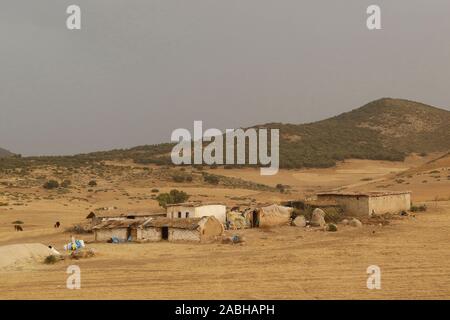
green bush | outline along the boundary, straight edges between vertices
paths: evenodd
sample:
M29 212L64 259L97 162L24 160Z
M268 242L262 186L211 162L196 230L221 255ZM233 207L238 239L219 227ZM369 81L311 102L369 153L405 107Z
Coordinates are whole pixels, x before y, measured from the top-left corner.
M218 176L210 174L205 174L203 177L205 182L215 185L219 184L220 180Z
M174 189L167 193L162 193L157 196L156 199L161 207L165 208L170 204L174 204L186 202L189 198L190 196L186 193L182 191L176 190L178 189Z
M192 175L183 172L179 172L172 175L172 177L173 181L179 183L186 182L192 182Z
M50 255L46 257L44 261L45 264L53 264L57 262L59 260L57 256L53 255Z
M336 225L331 223L327 225L327 231L332 232L336 232L338 230Z
M54 180L50 180L46 182L43 186L43 188L51 190L52 189L54 189L59 188L59 184L58 181Z

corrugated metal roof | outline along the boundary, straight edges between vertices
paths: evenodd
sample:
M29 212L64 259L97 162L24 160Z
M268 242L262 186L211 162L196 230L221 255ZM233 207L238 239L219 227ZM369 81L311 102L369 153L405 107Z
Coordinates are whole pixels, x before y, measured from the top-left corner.
M126 219L124 220L110 220L104 221L93 227L92 229L109 229L126 228L134 226L138 226L146 221L145 219Z

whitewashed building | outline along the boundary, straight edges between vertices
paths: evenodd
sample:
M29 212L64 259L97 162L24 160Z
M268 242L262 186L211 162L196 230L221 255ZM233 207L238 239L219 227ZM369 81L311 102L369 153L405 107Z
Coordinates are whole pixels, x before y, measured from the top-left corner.
M192 202L193 203L184 203L168 205L167 208L167 213L166 217L171 219L188 218L198 218L210 216L213 216L222 223L226 223L226 206L222 204L204 204Z

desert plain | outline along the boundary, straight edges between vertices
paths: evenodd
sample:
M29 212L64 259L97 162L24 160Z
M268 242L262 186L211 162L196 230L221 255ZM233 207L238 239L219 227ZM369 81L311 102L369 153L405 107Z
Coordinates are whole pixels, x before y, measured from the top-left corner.
M71 236L70 227L83 222L90 211L107 208L111 211L103 214L134 212L164 212L152 194L176 189L186 191L192 200L224 203L228 206L256 203L277 203L285 200L306 198L322 190L411 190L413 205L427 205L427 211L395 217L386 224L364 224L361 229L338 224L338 232L333 232L288 226L225 231L227 235L239 234L245 237L245 243L232 245L219 242L205 243L130 243L114 244L93 242L93 234L75 235L96 252L94 257L74 261L69 259L48 265L39 260L18 261L0 268L0 299L450 299L450 157L438 153L425 156L412 155L401 161L347 160L332 168L280 170L276 176L262 177L257 168L235 169L202 169L222 177L236 179L215 185L206 185L196 181L178 183L165 178L165 169L154 165L138 165L124 161L104 162L92 168L80 168L74 171L53 167L37 167L24 175L16 171L0 176L0 247L16 244L39 243L51 245L61 252ZM81 272L81 289L71 290L66 287L68 265L79 265ZM367 267L378 265L381 271L381 290L367 289ZM71 186L63 190L47 190L41 187L44 178L71 179ZM16 232L13 227L13 221L23 221L23 232ZM184 168L183 172L195 175L195 168ZM287 186L283 193L276 189L277 183ZM97 183L96 187L87 185L93 178ZM53 228L56 221L62 223L60 228Z

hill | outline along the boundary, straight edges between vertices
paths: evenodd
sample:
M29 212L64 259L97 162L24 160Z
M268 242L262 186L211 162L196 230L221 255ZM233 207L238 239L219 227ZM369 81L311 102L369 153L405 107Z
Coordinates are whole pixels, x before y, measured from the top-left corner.
M412 153L424 153L450 150L450 112L445 110L412 101L397 99L384 98L372 102L352 111L324 120L308 124L295 125L289 124L270 124L266 126L280 128L281 137L280 148L280 156L282 167L310 167L333 166L336 161L351 158L382 160L403 160L406 155Z
M13 155L14 154L9 151L5 149L1 148L0 149L0 158L4 157L8 157Z
M444 151L450 150L450 111L411 101L399 99L384 98L372 102L349 112L324 120L307 124L294 124L272 123L254 126L280 129L280 162L282 168L321 167L330 167L335 165L337 161L353 158L362 159L402 161L409 153L424 153ZM170 156L171 144L164 144L155 146L142 146L127 150L121 156L127 155L139 163L170 163ZM121 153L115 150L116 156ZM107 153L110 157L113 153Z
M335 165L337 161L353 158L360 159L402 161L409 153L416 153L445 152L450 150L450 111L448 111L417 102L399 99L384 98L369 103L359 108L322 121L305 124L294 124L272 123L253 127L280 128L280 164L282 168L323 167L330 167ZM78 155L74 156L14 158L0 162L0 168L12 168L29 164L54 164L64 166L81 166L107 160L119 160L130 159L139 164L171 165L170 152L174 144L166 143L165 144L140 146L128 149L122 149Z

